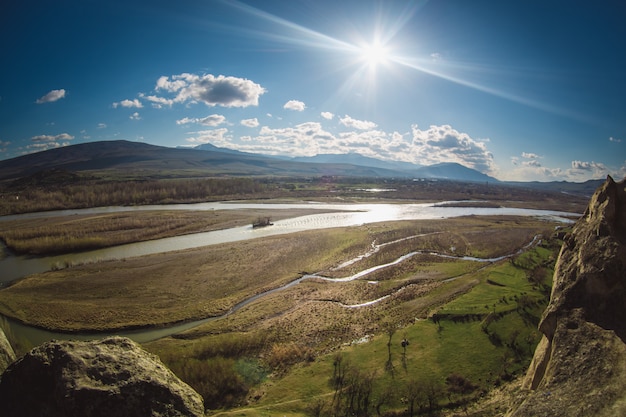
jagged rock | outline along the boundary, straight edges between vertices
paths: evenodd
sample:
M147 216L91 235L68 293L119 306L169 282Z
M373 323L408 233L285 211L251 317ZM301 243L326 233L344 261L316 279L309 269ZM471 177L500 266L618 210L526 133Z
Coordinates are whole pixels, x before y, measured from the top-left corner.
M12 347L7 339L5 334L1 328L0 330L0 374L13 362L15 361L16 357L15 353Z
M35 348L7 368L0 381L0 400L1 414L6 417L18 416L77 417L114 416L118 417L143 416L204 416L204 408L201 396L179 379L155 356L146 352L130 339L119 337L111 337L98 341L87 342L77 341L52 341Z
M557 260L550 303L544 313L539 327L544 336L538 346L523 385L529 392L528 396L511 415L515 417L536 416L626 416L626 179L617 183L609 176L605 183L596 191L584 215L575 225L571 234L567 237Z

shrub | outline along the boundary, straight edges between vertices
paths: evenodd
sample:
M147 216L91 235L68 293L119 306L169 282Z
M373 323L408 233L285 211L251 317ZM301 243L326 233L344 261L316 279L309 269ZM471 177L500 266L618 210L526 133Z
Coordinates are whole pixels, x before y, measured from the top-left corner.
M288 367L300 362L307 361L312 361L314 358L314 353L312 349L292 342L288 343L274 344L265 359L267 364L273 369L279 371L285 371Z
M216 357L208 360L186 359L170 364L169 365L173 372L200 394L204 398L205 408L210 409L236 406L245 396L248 392L249 388L243 379L237 372L235 368L235 360L221 357Z

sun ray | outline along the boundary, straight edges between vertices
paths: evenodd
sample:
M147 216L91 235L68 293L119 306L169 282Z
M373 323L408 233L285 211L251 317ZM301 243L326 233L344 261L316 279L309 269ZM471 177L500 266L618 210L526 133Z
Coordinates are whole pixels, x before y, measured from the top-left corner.
M408 3L403 12L394 19L387 19L381 7L377 15L377 21L373 29L374 40L370 42L349 42L321 33L236 0L220 0L225 4L258 18L272 23L275 28L284 28L286 32L257 32L248 28L249 33L285 44L331 51L345 54L347 58L346 66L358 64L355 71L344 84L342 89L357 85L359 77L368 76L366 81L368 89L375 89L378 68L382 66L388 67L395 65L408 68L497 97L543 111L577 120L598 124L597 120L589 120L588 116L536 100L482 83L473 81L471 76L459 75L460 68L441 64L434 66L430 58L408 57L395 54L390 46L391 42L425 2Z

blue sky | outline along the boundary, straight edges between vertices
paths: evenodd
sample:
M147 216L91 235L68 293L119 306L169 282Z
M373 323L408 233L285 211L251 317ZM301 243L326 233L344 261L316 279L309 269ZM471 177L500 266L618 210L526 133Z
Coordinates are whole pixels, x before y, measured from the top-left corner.
M0 159L77 143L122 139L172 147L208 144L250 152L296 156L355 152L385 160L400 160L426 165L442 162L457 162L503 180L579 181L611 175L620 179L626 175L626 6L623 1L514 1L456 0L408 1L267 0L261 1L200 0L102 1L89 0L23 1L2 6L0 17Z

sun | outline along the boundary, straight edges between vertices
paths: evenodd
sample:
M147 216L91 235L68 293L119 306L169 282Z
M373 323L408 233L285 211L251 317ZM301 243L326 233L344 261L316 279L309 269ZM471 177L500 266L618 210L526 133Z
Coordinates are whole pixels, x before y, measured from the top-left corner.
M387 62L389 58L389 52L387 48L379 42L375 42L370 44L362 46L360 51L361 59L371 67L375 67L379 65L383 64Z

